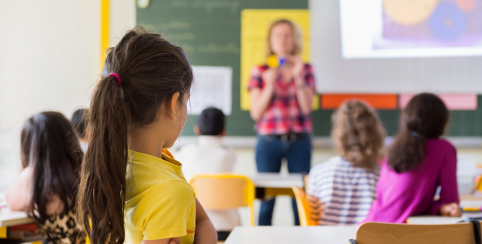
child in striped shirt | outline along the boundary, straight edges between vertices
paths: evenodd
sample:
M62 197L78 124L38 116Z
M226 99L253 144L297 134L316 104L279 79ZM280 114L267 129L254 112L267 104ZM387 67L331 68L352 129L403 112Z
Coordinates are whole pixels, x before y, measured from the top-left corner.
M385 131L376 113L369 105L357 100L350 100L343 103L339 109L332 115L332 139L340 156L332 158L312 169L309 176L308 194L310 198L320 201L323 207L323 212L319 221L319 225L354 225L364 220L376 195L376 184L378 180L380 169L378 163L385 135Z

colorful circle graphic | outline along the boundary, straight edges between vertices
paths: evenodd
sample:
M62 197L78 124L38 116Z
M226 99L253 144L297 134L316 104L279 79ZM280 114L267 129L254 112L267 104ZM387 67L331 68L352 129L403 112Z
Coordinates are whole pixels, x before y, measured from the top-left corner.
M440 39L445 41L449 41L455 39L460 36L465 32L466 24L466 17L464 13L457 7L455 3L447 2L442 2L437 6L429 20L430 29L435 36Z
M428 19L431 15L437 5L438 0L384 0L383 5L386 13L396 22L403 25L415 25L420 23Z

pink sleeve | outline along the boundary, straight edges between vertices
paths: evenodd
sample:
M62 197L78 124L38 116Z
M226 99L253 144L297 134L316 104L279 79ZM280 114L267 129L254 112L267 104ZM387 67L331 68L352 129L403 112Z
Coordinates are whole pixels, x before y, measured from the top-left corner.
M259 67L253 67L251 71L250 78L248 85L248 90L250 90L254 88L263 88L263 82L261 74L262 74L263 70Z
M434 201L428 210L430 214L435 215L439 214L439 209L443 204L452 203L459 203L459 197L457 185L457 166L456 151L452 145L451 148L448 148L444 163L440 171L439 176L439 180L441 188L440 195L440 200Z
M310 64L305 64L305 76L304 74L305 81L314 91L316 86L316 85L313 68Z

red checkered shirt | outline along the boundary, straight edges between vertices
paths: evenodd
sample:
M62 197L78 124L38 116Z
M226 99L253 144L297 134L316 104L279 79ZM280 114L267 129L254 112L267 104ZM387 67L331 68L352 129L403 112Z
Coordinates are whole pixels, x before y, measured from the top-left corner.
M281 75L276 79L274 94L267 110L256 124L255 129L259 135L279 135L292 132L297 133L312 133L312 121L310 115L302 113L298 103L296 92L297 88L293 78L289 83L284 81ZM267 65L254 67L251 72L251 78L248 85L248 90L255 88L264 88L265 83L262 78L262 73L269 68ZM315 82L312 65L308 64L305 64L302 75L307 85L311 87L315 92Z

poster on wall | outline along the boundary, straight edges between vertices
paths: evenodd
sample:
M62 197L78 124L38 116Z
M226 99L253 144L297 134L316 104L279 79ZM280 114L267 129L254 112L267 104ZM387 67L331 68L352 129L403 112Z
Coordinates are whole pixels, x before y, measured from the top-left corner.
M309 10L274 9L244 9L241 14L241 88L241 110L249 110L250 104L249 94L247 87L251 69L256 65L266 64L267 60L266 52L267 46L268 31L271 24L277 20L282 19L287 19L293 22L299 29L301 33L303 41L303 49L301 56L304 62L309 62L310 46L310 19ZM313 109L317 109L319 104L317 95L313 102Z
M188 113L192 115L198 115L206 108L211 107L215 107L222 110L225 115L230 115L232 111L232 68L223 66L192 66L194 73L194 83L191 89L190 105L188 103Z

